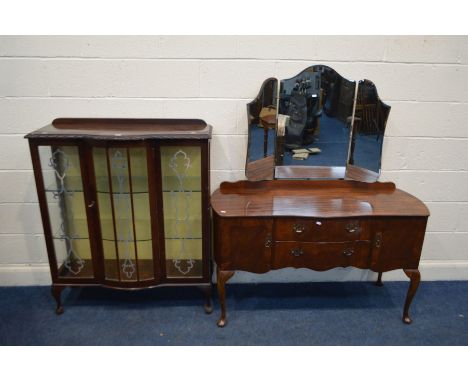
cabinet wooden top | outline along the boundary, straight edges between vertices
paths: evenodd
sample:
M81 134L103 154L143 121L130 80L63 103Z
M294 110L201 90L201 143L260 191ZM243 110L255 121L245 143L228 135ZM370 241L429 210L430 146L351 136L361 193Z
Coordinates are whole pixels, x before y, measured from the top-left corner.
M377 216L429 216L429 211L423 202L411 195L396 188L393 183L367 183L349 180L271 180L254 182L250 181L241 181L233 183L225 182L214 192L211 198L211 204L215 213L222 217L264 217L287 216L331 218L336 217Z
M67 139L93 139L116 140L134 140L157 139L207 139L211 138L212 127L202 120L196 119L109 119L67 118L55 119L51 124L50 124L27 135L26 138L43 138L48 139L52 138Z

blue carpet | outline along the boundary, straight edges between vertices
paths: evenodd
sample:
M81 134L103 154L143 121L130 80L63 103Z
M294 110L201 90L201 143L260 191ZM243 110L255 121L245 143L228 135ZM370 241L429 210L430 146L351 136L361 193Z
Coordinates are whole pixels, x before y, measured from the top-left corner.
M201 292L192 288L159 288L135 292L111 290L102 288L68 288L63 293L65 313L56 317L49 287L0 287L0 345L468 345L468 282L422 282L409 313L414 323L407 326L400 321L408 282L387 282L381 289L368 282L341 283L270 284L228 285L228 325L222 330L215 325L220 310L215 298L215 311L210 316L203 313Z
M250 161L255 161L264 158L264 129L257 125L253 125L250 129L250 143L248 149L248 157ZM275 149L275 129L268 129L267 156L274 155Z

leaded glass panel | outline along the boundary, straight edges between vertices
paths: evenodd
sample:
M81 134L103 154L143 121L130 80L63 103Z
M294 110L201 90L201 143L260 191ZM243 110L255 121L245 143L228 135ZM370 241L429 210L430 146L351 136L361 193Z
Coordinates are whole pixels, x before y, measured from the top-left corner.
M105 276L107 280L122 281L136 281L154 279L152 241L147 166L147 153L146 148L115 147L117 148L93 148L93 156L97 189L100 221L105 264Z
M166 268L167 277L202 277L203 273L202 260L202 207L201 184L201 148L197 146L162 146L161 151L161 168L163 196L164 233Z
M57 264L58 277L85 278L93 278L93 270L84 194L79 155L79 149L75 146L38 146L41 170L45 187L45 191L54 248Z

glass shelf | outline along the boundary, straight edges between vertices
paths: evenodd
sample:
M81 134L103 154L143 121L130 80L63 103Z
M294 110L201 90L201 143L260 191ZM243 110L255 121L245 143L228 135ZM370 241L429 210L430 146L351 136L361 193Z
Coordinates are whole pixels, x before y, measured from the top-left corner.
M149 193L148 186L148 178L145 176L138 176L132 175L131 179L132 191L133 194L145 193ZM97 193L110 193L109 180L108 176L97 176L96 179ZM121 193L119 190L119 177L115 176L111 177L112 184L112 188L113 194L120 194L118 193L126 194L130 194L129 189L129 177L125 178L125 189Z
M179 179L175 176L163 176L163 192L201 192L200 185L200 177L184 177L184 189L179 191ZM132 193L136 194L143 193L148 193L148 178L143 176L132 176ZM81 176L69 176L65 178L65 187L67 192L83 192ZM109 180L107 176L99 176L95 178L96 180L97 193L110 193L109 186ZM58 189L56 183L47 185L45 192L56 193L62 191ZM114 176L112 178L112 185L113 193L116 194L121 193L115 191L118 190L118 177ZM130 191L125 191L121 194L130 194Z
M53 240L64 240L68 239L73 241L76 240L89 240L89 237L65 237L53 235L53 237L52 235Z
M127 242L127 240L118 240L104 238L101 240L105 241L114 242ZM147 239L141 239L133 240L132 238L131 242L136 241L137 243L140 242L148 242L152 240L151 238Z
M193 261L193 265L190 270L186 273L182 274L180 271L180 265L176 267L176 263L171 259L166 259L166 273L171 277L175 278L179 277L190 278L199 278L203 277L203 261L200 259L191 260ZM187 260L182 260L181 263L185 262Z
M135 219L135 225L136 239L134 238L133 229L133 222L131 218L123 219L116 218L116 227L115 227L118 237L122 234L130 234L131 239L129 240L119 238L115 240L114 235L114 224L112 218L100 218L101 226L101 231L102 239L108 241L114 241L120 242L133 241L139 242L152 240L151 223L151 219L145 219L139 218Z
M87 237L72 237L71 240L89 240L89 238ZM118 240L103 238L103 241L107 241L116 242L114 241L121 242L128 242L125 240ZM200 238L167 238L165 239L170 239L177 240L182 239L186 240L193 239L202 239ZM145 242L150 241L153 239L137 239L136 242ZM65 240L65 238L61 237L53 236L53 240ZM134 241L133 239L130 241Z
M130 278L126 278L122 269L124 265L124 261L118 261L115 259L104 259L105 267L108 272L107 277L108 279L118 281L119 273L118 267L120 269L121 282L132 282L137 281L137 274L135 271ZM83 263L83 265L79 273L74 273L68 268L63 265L59 269L59 277L76 278L93 278L92 263L91 259L86 259ZM141 281L154 279L153 261L148 259L139 259L137 263L136 261L134 266L138 266L139 276Z
M148 193L148 178L145 176L132 176L132 193L135 194ZM65 187L67 192L83 192L82 187L82 182L80 176L70 176L65 178ZM110 193L109 184L109 178L106 176L99 176L95 178L96 180L97 193ZM113 194L130 194L130 191L116 192L119 188L118 187L118 177L113 175L112 180L112 184ZM62 190L57 189L56 184L52 184L46 187L46 192L58 193Z
M65 186L65 190L67 191L67 195L71 196L70 195L69 193L74 192L72 193L79 192L83 192L82 181L82 179L80 175L75 175L73 176L67 176L64 178ZM46 192L59 193L64 191L59 189L58 188L57 181L53 183L49 184L45 189Z
M203 238L201 237L165 237L165 240L200 240Z
M132 237L129 241L143 242L152 240L151 225L151 219L140 218L135 220L135 225L137 236L135 241L133 237L133 226L132 219L126 218L124 219L120 218L116 218L116 226L119 228L124 227L126 232L130 232ZM113 219L111 217L100 219L101 225L102 240L109 241L125 242L129 240L114 239L114 230ZM73 220L75 227L79 227L76 233L87 231L87 218L74 218ZM89 240L89 237L83 236L77 236L69 235L67 238L73 240ZM66 238L61 235L53 234L53 240L65 240ZM118 228L116 232L119 232Z
M59 277L74 278L93 278L94 276L92 264L92 259L83 259L80 265L76 264L75 266L62 264L63 265L59 266L58 273Z
M184 189L180 190L180 186L179 179L175 176L170 175L168 176L163 176L162 179L163 188L163 192L201 192L201 178L198 176L187 176L183 178L183 188Z
M190 218L186 220L180 220L178 221L174 218L165 218L164 230L165 232L165 239L180 240L201 239L202 233L202 223L200 218Z
M120 272L121 282L132 282L137 281L137 275L136 268L134 273L129 277L124 273L123 269L125 265L125 260L109 259L105 259L106 279L117 281ZM149 280L154 279L154 274L153 263L152 259L140 259L139 257L138 262L133 260L135 267L138 267L138 272L140 281Z

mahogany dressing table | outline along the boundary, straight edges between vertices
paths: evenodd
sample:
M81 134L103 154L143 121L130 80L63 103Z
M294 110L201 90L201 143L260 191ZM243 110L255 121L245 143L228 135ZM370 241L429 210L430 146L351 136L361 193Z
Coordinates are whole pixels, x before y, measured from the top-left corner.
M358 83L346 80L329 67L318 65L306 69L295 77L281 81L271 78L265 81L258 97L247 106L249 125L249 139L246 167L246 175L249 180L232 183L224 182L212 195L214 255L217 267L217 284L221 310L218 326L226 326L225 284L237 270L259 273L290 267L323 271L338 267L354 267L378 272L377 285L382 285L382 273L401 268L409 278L410 283L403 311L403 322L410 324L409 308L420 282L419 263L429 211L425 205L415 197L395 187L393 183L376 182L379 175L382 144L386 122L390 108L381 101L373 83L367 80ZM261 110L276 104L277 124L275 129L269 129L268 142L263 141L264 130L259 119Z

